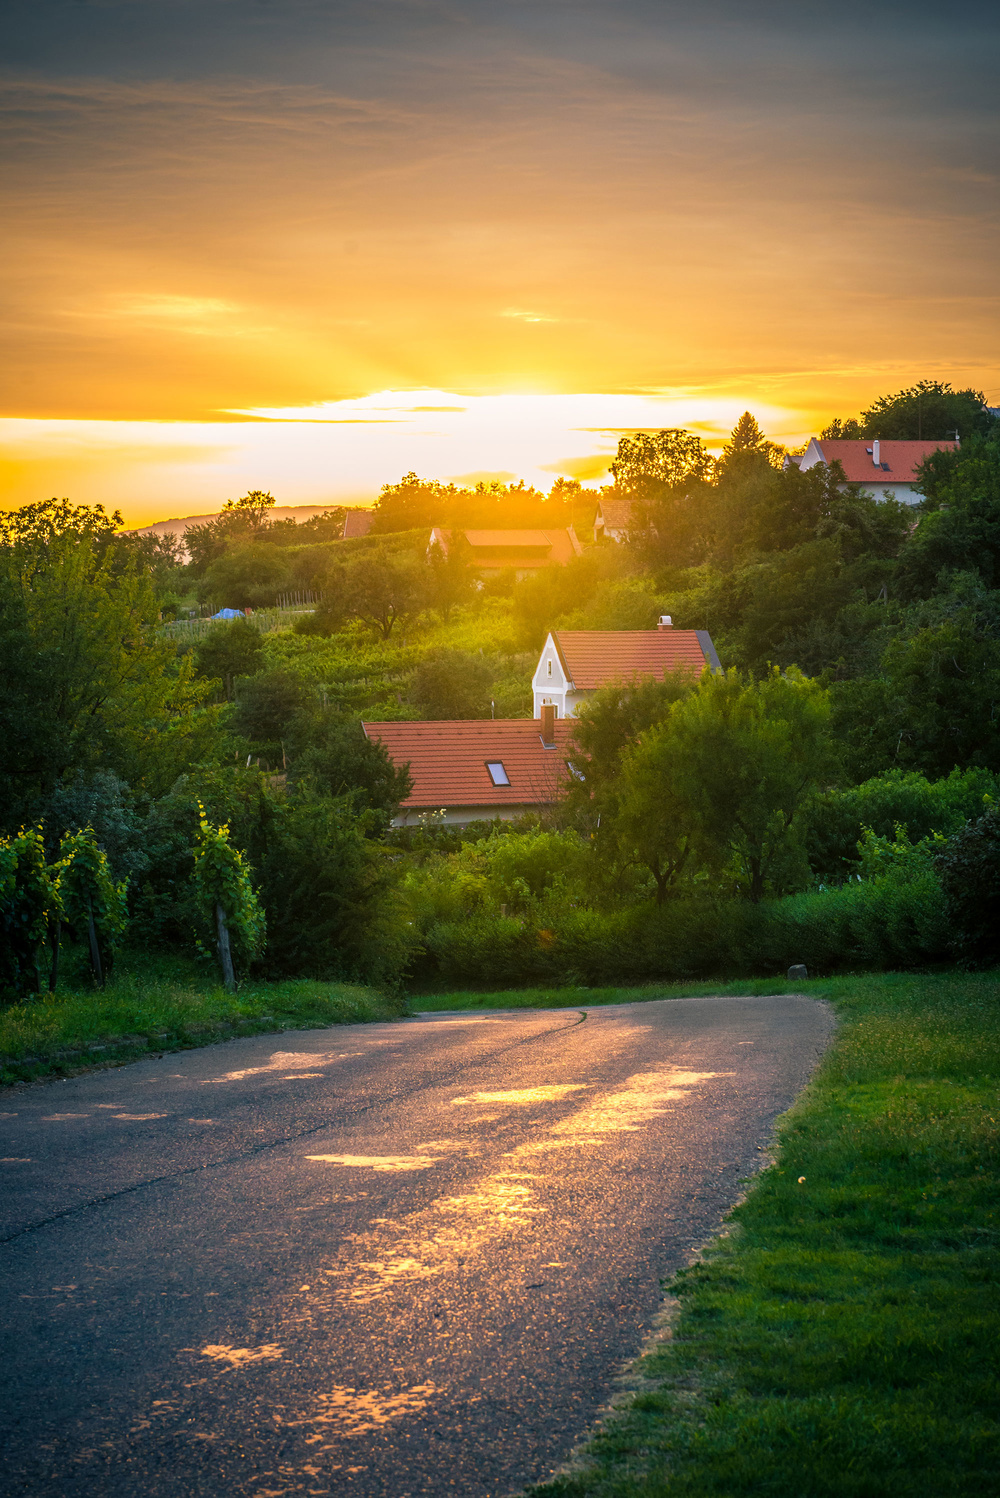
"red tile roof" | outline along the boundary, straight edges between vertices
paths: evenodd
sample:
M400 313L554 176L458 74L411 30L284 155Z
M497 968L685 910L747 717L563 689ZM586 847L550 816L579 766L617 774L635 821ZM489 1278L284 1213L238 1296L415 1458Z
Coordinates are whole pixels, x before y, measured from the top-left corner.
M712 646L705 635L709 656L701 638L703 631L664 628L644 631L552 631L553 637L566 673L578 691L594 689L619 680L626 681L636 676L663 678L667 671L687 670L699 675L707 664L717 665Z
M395 721L367 722L363 725L367 737L382 742L396 766L408 763L414 789L402 807L433 809L452 807L543 805L556 801L566 774L566 758L574 726L572 719L554 722L555 749L543 747L538 719L399 722ZM486 767L487 761L501 761L511 785L495 786Z
M620 530L627 530L632 520L633 502L629 500L609 500L603 499L598 503L595 521L600 518L603 522L605 528Z
M873 439L846 440L816 439L816 446L821 450L825 463L840 461L848 482L859 482L874 486L913 482L916 477L916 468L930 454L940 449L951 450L958 445L953 441L913 441L879 440L880 467L875 466L872 453Z
M472 550L471 564L479 569L526 568L562 565L583 553L573 528L555 529L466 529L464 534ZM432 531L430 544L439 544L447 551L452 532L450 528L435 527Z

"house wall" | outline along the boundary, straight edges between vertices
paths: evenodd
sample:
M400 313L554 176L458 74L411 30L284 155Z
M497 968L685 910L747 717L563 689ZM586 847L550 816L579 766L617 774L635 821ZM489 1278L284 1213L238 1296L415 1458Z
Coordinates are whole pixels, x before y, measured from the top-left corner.
M551 633L544 644L532 681L533 697L533 718L540 719L542 705L555 705L557 719L572 715L572 708L581 695L575 693L565 674Z
M879 482L876 474L882 475L873 465L872 480L870 486L865 482L865 488L875 497L892 498L909 505L915 505L923 502L924 496L912 483ZM811 439L807 448L798 465L804 471L825 460L815 439Z
M443 818L435 817L435 825L462 827L474 821L510 820L521 816L528 812L536 812L540 809L537 803L520 805L503 805L459 806L440 808L403 808L390 824L394 827L418 827L421 817L444 810Z

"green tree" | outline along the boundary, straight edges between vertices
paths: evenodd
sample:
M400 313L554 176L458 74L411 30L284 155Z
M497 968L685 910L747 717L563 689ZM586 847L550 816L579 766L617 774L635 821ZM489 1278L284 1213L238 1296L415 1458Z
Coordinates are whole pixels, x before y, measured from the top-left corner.
M279 548L259 545L232 547L208 565L198 589L199 599L219 607L240 608L274 605L279 593L291 586L293 571L287 553Z
M157 634L158 608L154 586L132 555L121 558L114 531L121 518L105 516L100 507L73 507L63 500L8 513L0 533L0 632L8 673L0 703L0 812L8 827L38 809L69 770L107 768L122 774L138 791L161 794L191 759L209 757L217 748L217 710L203 708L207 684L195 681L191 659L178 657L173 644Z
M41 825L33 828L22 828L13 838L0 838L0 994L9 999L23 999L37 994L41 986L41 967L46 944L56 936L62 908L57 878L47 864Z
M358 556L330 576L324 601L312 618L310 632L333 633L348 619L356 618L369 627L378 638L388 640L397 624L413 618L424 605L427 593L423 569L415 556L390 552L384 546Z
M650 871L656 887L656 903L662 904L683 873L696 846L698 826L693 807L685 793L683 770L676 758L672 719L651 728L623 756L620 788L616 792L617 803L609 832L620 860L638 862Z
M650 481L668 488L683 486L710 476L713 466L713 459L704 449L700 438L682 429L664 429L655 433L641 432L620 438L616 457L610 468L619 497L628 497L633 494L644 494Z
M830 710L828 692L793 669L783 676L776 669L759 681L736 673L703 677L698 689L671 710L669 725L672 751L670 791L687 809L704 863L717 868L733 867L738 887L756 904L770 891L778 894L801 877L804 861L799 839L798 814L805 800L834 766L829 727Z
M984 393L973 389L954 390L950 383L926 379L906 389L880 397L862 414L860 421L835 419L821 434L824 438L919 440L953 440L956 431L962 440L976 433L985 434L995 430L998 423L987 407Z
M476 579L472 564L472 552L463 530L456 528L451 531L447 551L437 541L430 547L427 558L429 572L427 583L429 605L438 612L443 622L448 623L455 608L468 603L475 594Z
M200 677L220 681L223 685L226 699L232 701L234 694L234 683L238 678L257 675L263 668L265 659L263 640L260 630L247 619L238 619L228 622L215 624L199 642L195 650L196 671Z
M262 953L265 944L266 920L258 898L251 884L249 867L244 855L230 844L228 825L211 826L199 802L199 829L194 848L194 867L191 877L201 918L202 933L212 930L216 953L226 989L236 991L235 963L248 963Z
M289 782L293 787L320 792L337 799L357 813L369 812L368 829L373 832L384 831L412 789L412 782L406 766L397 767L382 744L366 737L360 718L326 709L302 712L291 724Z
M228 500L218 516L201 524L186 528L183 534L183 545L190 559L189 566L194 576L200 577L213 561L225 555L228 550L246 546L263 539L272 527L270 512L275 502L270 493L254 490L236 501Z
M723 470L729 470L746 463L764 463L777 470L781 469L786 451L784 447L767 439L752 414L747 410L742 415L731 433L730 439L724 448L720 463Z
M59 892L63 909L63 918L78 941L87 943L94 978L102 988L112 968L115 950L127 928L127 878L116 885L112 878L105 853L98 845L93 829L89 826L64 835L60 845L59 874Z
M458 650L439 650L421 660L416 669L409 695L412 702L420 708L424 717L431 720L451 720L485 718L490 716L491 691L494 672L482 655Z

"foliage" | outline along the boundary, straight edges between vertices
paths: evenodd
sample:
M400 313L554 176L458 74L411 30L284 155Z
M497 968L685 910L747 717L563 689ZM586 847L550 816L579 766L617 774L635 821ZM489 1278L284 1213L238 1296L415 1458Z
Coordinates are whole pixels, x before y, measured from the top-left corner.
M897 827L905 828L908 838L919 843L936 833L950 835L981 812L984 796L997 792L997 777L982 769L954 770L947 777L932 781L919 772L893 768L856 786L842 786L820 792L807 806L807 853L815 880L827 884L839 884L859 871L861 858L858 846L866 829L879 838L890 838Z
M222 908L237 963L247 964L262 953L265 945L266 921L259 899L251 884L249 867L245 855L231 845L228 825L211 826L199 801L199 833L194 846L194 865L191 876L200 918L200 934L197 945L203 953L216 944L217 906Z
M61 903L57 879L47 864L41 825L23 829L12 838L0 838L0 998L24 998L37 993L41 985L42 953L54 923L61 915Z
M369 812L368 828L371 832L384 831L412 789L412 782L406 766L396 766L381 742L367 737L359 717L327 709L300 714L291 726L291 758L289 778L291 786L320 791L324 795L341 798L357 812Z
M464 651L441 649L426 657L416 668L410 690L410 699L421 709L423 717L433 720L454 720L490 717L491 691L494 671L482 655Z
M54 501L47 505L26 508L4 522L5 545L0 546L0 634L7 674L0 706L0 800L8 828L41 806L68 771L106 768L122 775L135 787L151 794L162 793L187 763L217 751L216 710L202 708L206 685L195 681L190 661L177 658L171 644L157 637L158 608L153 584L129 553L120 555L113 527L121 521Z
M474 595L475 583L472 561L472 550L463 531L456 528L451 530L446 550L437 540L429 549L427 559L429 574L427 581L429 603L439 613L444 624L448 623L455 608L469 602Z
M92 827L86 825L75 832L66 833L60 841L59 891L64 919L78 942L85 943L92 922L97 948L95 974L102 982L111 971L115 954L128 926L127 898L128 878L116 884L112 878L106 854L99 846Z
M986 405L986 395L971 388L957 391L947 382L924 379L912 387L878 398L861 416L861 420L835 421L821 433L824 438L911 440L943 440L955 438L956 433L963 439L977 433L987 433L995 428L996 422Z
M784 676L775 670L758 682L735 673L703 677L700 687L672 709L668 720L670 793L688 810L701 857L709 867L731 870L736 886L756 903L770 890L777 894L801 881L799 809L831 764L828 695L815 683L792 670ZM646 783L648 794L655 797L655 784Z
M118 881L143 872L148 866L148 858L143 846L142 821L130 788L117 774L107 770L98 770L88 774L73 771L57 785L42 810L50 856L56 858L59 838L67 829L92 828L100 848L106 855L112 878Z
M246 618L216 624L199 642L195 650L196 672L201 677L223 683L226 700L233 700L234 684L237 678L256 675L263 669L265 662L263 639L260 631Z
M257 545L230 548L209 563L198 586L198 599L216 608L225 607L240 609L252 606L273 605L279 593L289 588L293 581L292 565L286 552L273 547Z
M937 867L953 931L953 948L961 960L970 965L994 963L1000 958L1000 808L991 797L986 797L987 805L982 815L955 832L938 854Z
M306 797L279 802L262 869L262 894L268 921L268 972L345 979L388 987L398 983L414 942L394 894L399 869L384 849L367 837L365 822L354 814L350 798Z
M415 556L392 551L384 546L365 552L339 566L329 574L324 600L312 615L296 626L303 633L333 634L342 626L344 621L354 618L361 620L378 638L388 641L397 623L408 621L421 610L427 600L425 573Z

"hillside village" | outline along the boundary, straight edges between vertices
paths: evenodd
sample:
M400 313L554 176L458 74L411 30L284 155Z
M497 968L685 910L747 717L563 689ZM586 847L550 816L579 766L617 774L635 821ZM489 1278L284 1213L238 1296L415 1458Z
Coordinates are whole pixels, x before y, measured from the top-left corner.
M637 975L776 961L767 943L796 906L800 946L838 964L862 951L931 954L950 939L938 921L872 920L856 903L868 871L893 902L892 869L909 861L933 882L929 850L980 812L1000 773L1000 423L980 395L924 382L786 452L746 412L716 458L688 431L625 435L600 491L560 478L546 494L521 483L464 487L409 475L384 487L371 511L337 509L277 518L274 497L255 490L213 515L124 535L116 518L60 501L29 508L6 525L3 554L11 587L22 569L98 621L100 639L123 639L121 663L100 654L80 682L56 679L73 666L43 643L55 617L35 583L23 625L52 678L14 672L7 700L11 749L1 773L10 833L34 821L52 829L51 857L66 827L90 825L121 901L119 927L154 949L185 949L196 926L188 870L204 828L221 828L260 914L234 948L237 969L352 975L379 983L425 973L473 983L495 968L515 979L601 971L611 957ZM841 931L832 948L826 933L835 906ZM97 944L118 941L110 915Z

